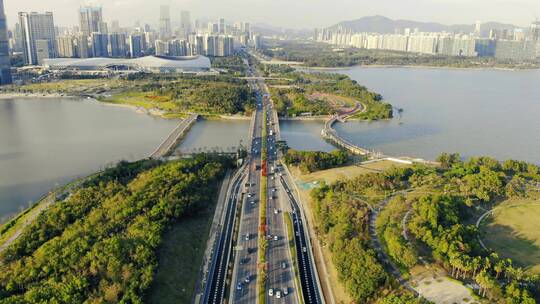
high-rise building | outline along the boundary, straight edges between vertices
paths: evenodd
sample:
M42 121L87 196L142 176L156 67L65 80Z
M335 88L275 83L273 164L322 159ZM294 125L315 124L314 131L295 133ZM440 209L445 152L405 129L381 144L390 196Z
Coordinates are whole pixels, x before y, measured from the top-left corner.
M155 43L155 52L156 56L164 56L168 55L169 50L168 49L168 43L164 41L160 40L156 40Z
M251 29L251 26L249 22L242 22L241 32L242 31L244 33L250 33Z
M220 18L219 21L219 33L221 34L225 34L226 32L226 27L225 20L224 18Z
M162 5L160 8L160 34L161 38L170 38L170 37L172 33L171 26L170 11L170 7L167 5Z
M208 34L212 35L213 34L218 34L219 32L219 25L218 23L214 23L210 22L209 24L208 22Z
M525 41L503 40L498 40L496 43L495 53L495 57L500 59L523 60L531 60L536 58L536 43L532 41Z
M21 52L23 51L22 40L22 33L20 24L18 22L15 25L14 36L15 42L13 51Z
M89 6L84 6L79 9L79 15L80 31L87 36L90 36L94 32L100 32L100 25L103 21L102 14L102 8L97 6L93 6L87 5Z
M50 11L43 14L20 12L19 15L19 21L21 25L21 30L23 38L23 50L25 62L26 64L35 65L40 64L38 57L38 52L37 41L40 40L39 45L40 59L44 59L45 55L47 51L46 58L52 58L56 57L56 36L53 15Z
M210 35L205 37L205 42L204 46L205 50L205 55L208 56L216 56L216 44L217 36L212 36Z
M74 37L69 35L65 36L60 36L56 39L57 43L57 47L58 57L68 58L72 58L77 57L77 48Z
M145 49L145 51L147 54L150 49L155 47L155 42L157 38L155 33L153 32L148 31L144 33Z
M91 51L89 43L89 37L82 33L78 33L76 37L75 41L77 48L77 56L80 58L89 58L91 55Z
M169 46L168 53L169 56L186 56L188 53L188 45L186 41L182 40L176 39L169 42Z
M530 32L531 40L536 42L540 42L540 22L538 19L531 24Z
M95 32L91 34L92 46L92 51L93 57L107 57L109 56L108 49L108 36L107 34L97 33Z
M232 37L223 35L219 35L221 36L217 36L216 42L215 45L216 45L215 56L222 57L224 57L232 55L234 46L234 42Z
M109 34L108 24L107 23L102 21L102 22L99 23L98 28L98 32L104 34Z
M493 57L495 56L496 44L496 40L490 39L477 39L475 43L475 51L479 57Z
M477 38L481 37L481 28L482 24L481 21L477 21L475 25L475 31L474 33Z
M10 84L12 81L11 72L11 68L9 52L9 46L6 17L5 16L3 0L0 0L0 85Z
M182 10L181 13L181 28L183 31L185 35L186 35L192 31L192 29L191 16L189 11L186 11Z
M122 33L113 33L109 35L110 55L111 57L120 58L125 57L127 53L126 35Z
M120 25L118 20L114 20L111 22L111 26L110 31L112 33L119 33L120 31Z
M129 49L130 57L133 58L141 57L143 55L142 48L143 50L142 40L142 36L138 35L130 35L128 41L129 39Z
M37 39L35 42L36 56L37 64L39 65L43 64L45 58L46 59L52 58L51 53L51 42L45 39Z

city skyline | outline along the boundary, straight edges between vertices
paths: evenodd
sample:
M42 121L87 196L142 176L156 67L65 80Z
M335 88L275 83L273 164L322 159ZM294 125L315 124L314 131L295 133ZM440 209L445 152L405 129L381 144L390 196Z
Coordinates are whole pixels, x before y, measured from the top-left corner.
M152 24L159 24L160 5L171 5L171 21L180 22L181 10L192 12L193 20L202 17L206 19L240 19L255 23L267 24L277 27L304 29L328 26L344 20L349 20L371 15L383 15L393 19L404 19L427 22L436 22L446 24L474 24L476 20L510 23L520 26L525 26L540 15L540 2L533 0L520 0L516 1L500 0L491 1L485 0L466 1L462 0L412 0L403 5L391 0L382 0L374 3L364 0L338 0L334 1L322 0L296 0L293 4L282 0L261 0L256 2L245 0L208 0L204 2L191 0L146 2L142 0L102 0L92 2L103 6L104 20L108 22L117 18L122 24L131 25L137 20ZM22 2L12 1L5 1L8 25L12 27L17 20L17 15L19 11L36 12L53 11L58 26L70 26L78 24L77 11L84 2L79 0L27 0Z

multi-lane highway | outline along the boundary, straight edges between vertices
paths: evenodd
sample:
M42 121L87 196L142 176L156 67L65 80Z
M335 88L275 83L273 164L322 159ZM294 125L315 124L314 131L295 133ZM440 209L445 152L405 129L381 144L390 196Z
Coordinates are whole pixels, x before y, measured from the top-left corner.
M248 166L248 179L244 186L246 194L242 208L238 233L238 240L236 248L236 256L232 279L230 298L230 303L256 303L257 297L257 276L258 239L259 217L259 207L261 195L260 190L260 178L262 139L263 116L262 112L263 108L263 96L258 91L256 110L250 132L251 150ZM250 81L250 86L256 90L258 86L257 81Z
M317 282L316 271L311 253L311 248L300 208L296 201L286 175L281 171L276 141L279 136L279 122L274 114L267 90L263 80L257 77L257 73L254 68L248 65L249 86L256 91L257 103L250 130L250 154L245 169L236 174L227 194L228 202L222 221L222 228L215 245L202 303L224 303L226 294L225 289L229 282L228 303L258 303L257 274L258 267L265 267L267 276L265 290L261 290L264 294L266 303L322 303ZM293 219L294 235L297 252L291 252L285 219L286 214L291 214ZM266 265L258 265L259 237L267 237ZM266 171L267 175L267 187L261 194L261 169L263 168L262 153L263 146L267 149ZM259 222L261 197L266 198L267 204L265 229L260 229ZM238 202L241 204L237 235L233 235ZM228 283L229 265L234 256L234 260L231 279ZM294 269L293 254L296 258L298 269ZM297 284L295 273L300 277L300 284ZM266 126L267 136L263 138L263 130ZM236 237L236 247L232 248ZM262 140L267 140L264 146Z
M227 196L225 210L223 215L221 229L214 245L211 264L203 297L203 303L211 303L215 304L222 303L225 294L228 269L228 265L231 258L235 217L235 212L237 208L237 203L241 198L242 183L245 179L244 169L241 169L236 173L230 186L227 191Z
M320 290L311 247L308 237L306 224L298 203L294 195L294 191L290 186L290 180L288 175L281 172L280 181L291 203L293 223L293 227L295 238L295 243L298 265L298 269L300 276L300 282L304 301L307 303L323 303Z

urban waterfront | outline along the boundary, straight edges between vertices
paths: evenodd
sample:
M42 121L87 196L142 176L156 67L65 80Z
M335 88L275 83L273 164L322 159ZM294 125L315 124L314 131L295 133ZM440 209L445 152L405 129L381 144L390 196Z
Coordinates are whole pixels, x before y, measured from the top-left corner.
M4 220L9 216L28 206L29 202L33 202L56 186L66 183L78 177L84 176L120 160L135 160L148 156L166 137L177 124L177 120L166 120L139 114L130 109L107 106L94 101L64 99L35 98L31 99L0 99L0 219Z
M402 114L390 121L368 122L349 122L345 124L336 124L336 130L347 139L358 145L394 156L408 156L434 159L442 152L457 152L466 157L478 155L488 155L502 160L510 158L540 163L540 133L540 121L537 117L540 113L540 71L536 70L513 71L493 70L473 70L410 68L373 68L355 67L336 71L345 74L371 90L382 94L386 101L403 110Z

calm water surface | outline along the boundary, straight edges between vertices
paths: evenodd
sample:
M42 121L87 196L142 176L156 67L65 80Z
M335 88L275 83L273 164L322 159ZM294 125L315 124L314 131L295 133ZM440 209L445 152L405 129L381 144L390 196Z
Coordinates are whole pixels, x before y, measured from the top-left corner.
M371 89L382 94L388 102L404 110L401 118L373 123L357 122L335 125L338 132L356 144L396 156L414 156L433 159L442 152L459 152L464 156L487 155L502 159L512 158L540 163L540 71L457 70L410 68L366 68L357 67L345 70L338 70Z
M201 119L193 126L180 145L178 150L185 153L190 152L219 151L229 152L230 151L235 151L240 144L246 147L249 134L250 121L246 120L207 120Z
M280 121L280 127L282 139L286 141L291 148L299 150L314 151L323 151L327 152L335 150L336 148L325 141L321 137L321 131L324 127L324 122L312 121Z
M0 99L0 219L4 220L10 215L27 206L29 202L36 200L55 186L63 184L77 177L85 176L119 160L136 160L147 156L162 142L177 124L177 121L160 119L136 113L129 109L106 106L95 101L58 99L41 99Z

